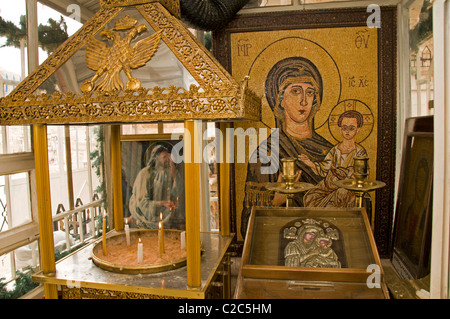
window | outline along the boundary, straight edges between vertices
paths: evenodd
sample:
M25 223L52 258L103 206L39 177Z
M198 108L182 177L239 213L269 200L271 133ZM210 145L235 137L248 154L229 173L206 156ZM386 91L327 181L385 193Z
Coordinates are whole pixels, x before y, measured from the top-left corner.
M96 189L100 186L101 182L100 176L96 171L96 167L92 165L91 157L91 153L97 150L99 146L97 140L99 138L99 126L72 126L68 127L60 126L48 126L47 131L50 178L52 201L52 211L54 215L58 210L58 206L63 205L65 211L77 202L85 204L93 201L93 197ZM72 184L69 189L67 168L71 168L69 175ZM70 142L70 157L66 150L69 146L68 142ZM71 204L69 197L73 197L73 201ZM70 195L70 189L74 189Z
M410 58L411 98L411 107L409 111L408 117L429 115L433 114L433 101L434 97L433 78L434 71L432 65L434 47L433 46L432 17L432 1L428 0L415 0L409 9L410 31Z
M32 143L32 133L29 126L0 126L0 277L3 285L7 281L6 289L13 289L15 276L21 276L20 272L39 269L39 231L36 198L32 195L36 193L35 184L34 157ZM26 11L25 0L19 1L2 1L0 5L0 16L11 23L6 24L6 36L0 38L0 96L9 95L27 74L26 23ZM73 127L67 135L72 144L69 154L76 175L75 194L86 203L94 201L92 188L97 187L99 183L95 173L95 169L91 168L90 157L91 153L97 146L97 135L93 133L96 127ZM39 27L37 32L54 31L49 33L61 35L52 43L40 43L39 54L40 62L44 61L66 38L77 31L81 24L71 19L63 18L52 9L38 4ZM50 152L49 158L54 161L50 163L50 171L59 171L65 160L64 150L65 135L56 129L56 134L51 128L49 135ZM67 249L64 239L69 236L55 232L55 248ZM99 214L98 206L93 206L79 213L89 214L93 217ZM50 17L56 22L56 30L51 28ZM61 187L55 187L52 191L65 189ZM71 224L71 229L77 229L77 225ZM95 224L92 218L91 229ZM81 238L74 238L75 242Z
M152 124L154 123L150 124L134 124L122 125L122 135L147 134L158 134L160 129L158 124Z
M35 204L31 196L33 190L34 166L34 159L32 151L30 126L0 126L0 277L9 282L8 287L13 286L18 271L24 271L30 267L35 268L39 266L39 254L37 240L39 233ZM25 48L26 40L26 23L25 0L13 2L3 2L0 6L0 15L3 19L13 23L6 25L10 34L0 39L0 96L5 96L11 93L14 89L26 75L27 56ZM28 254L29 258L23 256Z
M22 274L29 275L30 271L34 270L38 267L39 263L39 256L38 241L36 240L31 243L18 248L8 253L4 254L0 256L0 278L2 278L0 282L7 283L6 288L8 291L12 291L14 288L14 284L13 280ZM33 283L30 288L34 288L38 284Z
M0 155L0 263L0 278L6 278L7 281L16 279L16 271L29 271L30 267L34 270L39 264L39 254L37 240L39 236L39 230L37 220L37 212L35 208L35 202L31 196L33 187L32 180L34 176L34 161L32 153L20 153L12 154ZM7 173L10 170L17 173ZM24 256L29 254L29 259Z
M184 133L184 123L150 123L146 124L132 124L122 125L122 135L129 135L150 134L161 134Z
M0 232L6 231L9 229L23 225L32 221L29 182L29 174L24 172L16 174L0 176Z

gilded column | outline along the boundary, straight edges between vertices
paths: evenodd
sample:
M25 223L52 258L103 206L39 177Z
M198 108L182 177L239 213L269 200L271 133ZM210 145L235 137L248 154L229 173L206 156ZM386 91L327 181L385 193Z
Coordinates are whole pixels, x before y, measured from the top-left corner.
M185 123L184 150L185 172L185 190L186 234L187 269L187 283L189 287L201 287L201 263L200 240L200 198L199 179L200 167L198 157L196 161L195 155L198 148L197 134L195 132L197 127L195 121L188 119Z
M36 178L36 186L38 210L40 237L41 267L43 274L50 275L56 272L54 247L53 228L51 206L50 179L49 174L48 154L47 129L47 125L33 125L34 143L35 170ZM58 299L57 286L53 284L44 284L45 299Z
M230 236L230 201L231 203L230 194L231 189L230 166L229 160L230 156L230 152L234 152L234 150L230 148L230 142L227 135L227 128L232 128L232 123L220 123L221 138L220 145L220 162L219 166L220 174L219 186L220 192L219 194L220 198L220 234L223 236Z
M111 159L112 173L113 195L113 206L114 226L115 230L120 231L124 229L123 207L122 198L122 186L121 163L121 158L120 135L120 125L111 125Z

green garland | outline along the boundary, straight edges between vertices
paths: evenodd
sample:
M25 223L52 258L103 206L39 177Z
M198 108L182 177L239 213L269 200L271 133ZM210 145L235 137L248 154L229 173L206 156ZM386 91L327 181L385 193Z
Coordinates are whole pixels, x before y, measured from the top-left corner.
M6 282L6 277L0 278L0 299L17 299L39 286L39 283L33 282L31 277L33 272L31 267L27 267L24 272L20 271L16 271L16 277L14 286L14 290L9 290L5 287L10 283ZM84 243L83 245L67 251L59 252L59 250L55 249L55 261L57 261L73 252L78 249L88 244Z
M24 295L28 292L40 285L32 281L31 276L31 272L26 272L16 271L17 278L15 280L15 286L13 290L7 290L6 287L7 283L4 282L6 278L0 278L0 299L16 299Z
M425 0L421 9L420 16L420 20L410 32L410 50L414 52L418 52L420 43L427 38L432 35L433 29L432 6L431 0Z
M57 21L49 17L47 25L39 24L38 29L38 39L40 47L49 54L55 50L61 43L68 39L67 25L62 15L59 21ZM20 48L20 41L23 39L27 40L27 29L26 16L22 15L20 18L19 26L16 26L12 21L7 21L2 17L0 17L0 36L6 37L6 43L2 46L11 46L16 48Z
M67 31L67 25L62 16L61 16L59 22L49 17L47 25L40 24L38 27L38 36L39 46L49 55L61 45L69 37ZM22 15L20 18L19 26L16 26L12 21L7 21L0 16L0 36L6 37L6 43L1 47L12 46L10 47L20 48L20 40L27 40L27 29L26 16ZM49 95L55 92L55 88L56 80L51 77L40 87L45 90L46 90Z
M103 166L104 160L104 126L100 125L93 130L97 137L95 142L97 142L96 149L90 153L91 165L95 170L96 175L100 178L100 185L95 189L95 193L99 194L100 198L104 200L103 204L106 209L106 189L104 175L105 177L104 164ZM100 227L102 223L102 215L97 216Z

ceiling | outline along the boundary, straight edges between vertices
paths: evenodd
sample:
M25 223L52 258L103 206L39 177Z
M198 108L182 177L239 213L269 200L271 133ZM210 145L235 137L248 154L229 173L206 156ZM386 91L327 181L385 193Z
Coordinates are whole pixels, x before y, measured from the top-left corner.
M375 3L379 5L396 5L401 2L410 2L414 0L297 0L293 1L293 5L289 5L260 7L254 7L253 0L249 0L248 5L243 8L239 13L251 13L269 11L280 11L303 10L307 7L313 9L327 9L339 7L364 7L370 4ZM100 8L99 0L37 0L41 3L54 9L64 15L69 15L73 13L67 10L68 6L78 5L80 6L81 16L80 22L84 23L97 12ZM305 6L302 1L307 2Z
M80 6L81 16L80 23L84 23L97 12L100 8L99 0L39 0L39 2L49 7L50 7L63 14L70 14L73 12L67 12L67 8L69 8L69 6L78 5Z

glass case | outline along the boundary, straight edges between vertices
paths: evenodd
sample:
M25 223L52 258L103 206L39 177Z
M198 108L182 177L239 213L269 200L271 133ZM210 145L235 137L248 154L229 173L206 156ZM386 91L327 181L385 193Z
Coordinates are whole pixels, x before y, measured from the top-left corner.
M242 298L389 298L384 279L384 274L368 219L364 208L328 209L302 208L253 208L250 219L243 250L242 261L235 297Z

